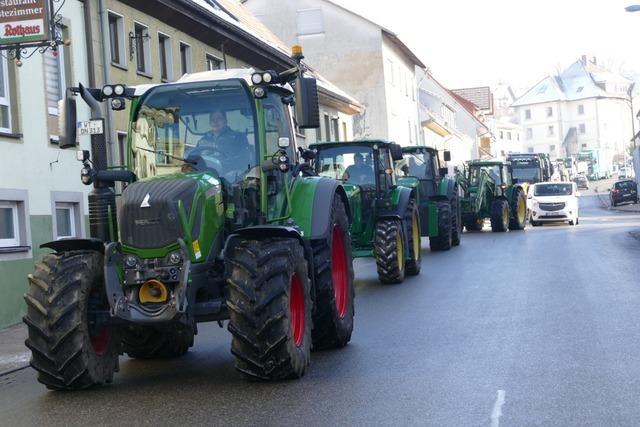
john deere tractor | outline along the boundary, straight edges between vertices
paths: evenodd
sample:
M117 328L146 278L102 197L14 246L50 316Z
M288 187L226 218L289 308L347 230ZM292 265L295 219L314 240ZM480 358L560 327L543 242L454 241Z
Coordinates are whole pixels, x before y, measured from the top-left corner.
M309 364L311 348L342 347L349 342L353 328L354 296L348 196L339 181L315 176L304 160L310 154L296 148L292 105L299 128L318 127L316 80L304 76L300 50L293 55L298 65L284 72L243 70L215 71L186 75L175 83L132 87L116 84L97 89L80 86L71 88L61 105L67 121L62 147L76 146L75 97L80 96L92 109L91 121L78 123L81 133L91 134L91 152L80 152L82 182L94 185L88 199L91 239L64 239L42 245L54 251L37 263L26 294L28 335L26 344L32 351L31 365L38 371L38 380L51 389L79 389L112 381L120 353L143 359L181 356L192 346L199 322L228 320L236 369L249 376L270 380L301 377ZM127 166L120 169L107 169L102 102L109 101L113 109L122 109L129 99L130 107ZM125 187L118 203L112 189L117 181Z
M421 268L420 241L420 219L415 190L398 185L394 171L393 162L402 159L401 147L397 144L379 140L364 140L349 142L323 142L310 145L315 154L315 170L319 175L342 181L348 198L353 220L351 228L351 240L354 257L375 257L378 276L381 282L386 284L403 282L405 275L418 275Z
M432 147L411 146L402 148L403 160L396 162L396 171L399 176L398 184L413 189L416 196L421 222L421 235L429 237L431 251L439 251L448 250L453 246L459 245L462 233L462 212L460 198L460 188L456 180L447 177L447 167L441 167L438 151ZM444 157L445 162L450 160L450 153L445 150Z
M464 196L462 200L462 220L466 229L470 231L477 231L482 230L485 218L490 218L492 232L503 232L508 230L524 230L527 215L526 200L526 188L512 177L511 163L491 160L478 160L468 162L465 173L457 176L458 181L464 191Z

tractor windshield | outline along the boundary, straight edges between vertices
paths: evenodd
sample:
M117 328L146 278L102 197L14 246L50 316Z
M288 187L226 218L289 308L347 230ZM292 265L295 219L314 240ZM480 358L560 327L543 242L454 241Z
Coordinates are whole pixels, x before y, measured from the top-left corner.
M505 181L502 175L502 169L500 165L474 165L470 167L469 173L470 175L469 184L473 186L477 186L480 181L481 172L484 171L489 175L497 185L501 185Z
M370 147L352 146L343 146L339 147L331 147L319 149L316 163L317 171L321 176L326 176L331 178L345 181L348 183L359 185L375 185L374 164L373 152Z
M150 90L141 100L135 112L131 130L132 169L139 178L183 172L198 171L207 171L232 183L239 181L256 164L257 150L255 141L256 129L255 117L252 97L239 79L222 81L159 86Z
M416 177L420 179L433 179L436 173L433 153L426 152L404 153L402 160L396 163L396 172L398 176L409 176Z

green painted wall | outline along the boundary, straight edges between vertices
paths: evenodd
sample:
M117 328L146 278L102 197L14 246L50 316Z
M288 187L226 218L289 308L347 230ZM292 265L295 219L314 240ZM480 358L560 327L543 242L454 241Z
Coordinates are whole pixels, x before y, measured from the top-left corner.
M33 253L33 258L13 261L0 261L0 328L2 328L20 322L22 317L26 312L26 306L24 302L23 295L26 291L27 287L27 275L33 271L34 267L34 262L50 251L46 249L43 250L39 248L40 244L53 240L52 221L51 216L30 216L31 233Z

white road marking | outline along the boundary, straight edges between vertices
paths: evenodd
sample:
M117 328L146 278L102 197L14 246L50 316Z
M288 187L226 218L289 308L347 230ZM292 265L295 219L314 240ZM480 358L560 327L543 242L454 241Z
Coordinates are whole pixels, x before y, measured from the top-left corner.
M502 407L505 402L505 390L497 390L497 398L494 405L491 416L491 427L499 427L500 419L502 415Z
M10 356L0 356L0 366L5 365L27 362L30 360L31 353L29 352L25 352L25 353L9 355Z

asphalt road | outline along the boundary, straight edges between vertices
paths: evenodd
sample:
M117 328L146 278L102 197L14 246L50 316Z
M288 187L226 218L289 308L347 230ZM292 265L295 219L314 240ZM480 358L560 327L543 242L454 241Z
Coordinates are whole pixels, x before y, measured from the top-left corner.
M271 383L246 381L234 372L229 333L215 324L202 325L195 347L182 359L147 362L121 358L121 370L112 386L81 392L66 393L45 391L30 368L0 378L0 426L67 425L296 425L551 426L640 426L640 280L640 242L629 233L640 229L639 215L604 210L595 196L581 197L581 224L575 227L565 225L528 228L524 232L492 233L464 233L462 246L445 253L432 253L424 249L422 274L396 286L384 286L377 283L374 263L370 260L357 261L356 328L351 343L343 350L314 353L307 375L302 380Z

